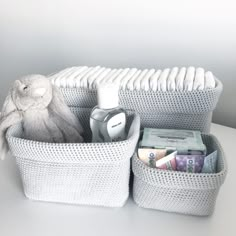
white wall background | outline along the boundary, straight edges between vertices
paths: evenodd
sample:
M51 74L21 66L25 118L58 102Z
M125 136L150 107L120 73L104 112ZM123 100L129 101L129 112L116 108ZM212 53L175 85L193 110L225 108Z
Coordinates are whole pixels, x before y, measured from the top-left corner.
M0 104L1 106L12 81L22 75L32 73L47 74L73 65L101 65L114 68L121 67L156 68L161 68L177 66L200 66L212 71L224 83L224 91L214 115L214 122L234 127L236 128L236 82L235 78L236 72L236 5L234 0L156 0L83 0L0 0Z

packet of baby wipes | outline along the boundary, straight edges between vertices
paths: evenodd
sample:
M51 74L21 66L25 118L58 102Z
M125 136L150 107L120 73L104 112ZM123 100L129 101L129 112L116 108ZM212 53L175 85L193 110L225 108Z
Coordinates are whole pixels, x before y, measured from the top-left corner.
M156 167L156 161L160 160L162 158L166 155L167 151L166 149L159 149L143 148L139 148L138 151L138 156L140 160L141 160L147 165L154 168Z
M156 162L156 166L158 169L171 170L176 170L176 157L177 151L175 151L159 160Z
M217 159L217 151L214 151L214 152L205 157L203 166L202 171L202 173L216 173Z
M205 155L176 155L176 170L179 171L191 173L199 173L203 170L202 169L204 162Z
M197 151L203 153L207 152L206 151L206 146L203 144L200 131L192 130L188 130L166 129L160 129L148 128L144 128L143 137L142 136L141 146L149 148L166 149L178 150L178 153L185 154L189 154L190 150L192 152Z

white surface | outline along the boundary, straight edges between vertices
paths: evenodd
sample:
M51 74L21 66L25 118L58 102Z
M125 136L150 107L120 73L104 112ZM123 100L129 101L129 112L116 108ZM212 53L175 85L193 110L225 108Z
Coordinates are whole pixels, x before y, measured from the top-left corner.
M160 69L185 66L202 67L213 72L224 84L224 90L220 101L214 114L215 122L231 126L236 128L236 109L232 109L236 104L236 82L235 78L236 70L236 27L235 0L139 0L101 0L97 1L91 0L82 1L78 0L42 0L38 1L26 0L22 1L16 0L0 0L0 107L12 81L25 74L36 73L48 74L69 66L80 65L94 66L99 65L106 67L116 68L135 67L141 69L149 69L153 68Z
M236 175L235 169L236 163L236 159L232 153L235 151L236 129L229 128L214 124L212 126L212 133L216 135L224 148L229 168L229 172L226 181L222 187L218 197L214 214L210 217L199 217L187 216L144 209L137 207L131 198L124 207L115 209L111 208L91 207L40 202L33 201L26 199L23 193L21 181L13 158L8 158L4 162L0 162L0 236L61 236L84 235L88 236L93 235L110 235L114 236L119 235L133 235L137 236L152 235L169 235L182 236L186 235L197 236L220 236L224 235L231 236L235 235L234 227L236 207L235 201L236 197L235 181Z

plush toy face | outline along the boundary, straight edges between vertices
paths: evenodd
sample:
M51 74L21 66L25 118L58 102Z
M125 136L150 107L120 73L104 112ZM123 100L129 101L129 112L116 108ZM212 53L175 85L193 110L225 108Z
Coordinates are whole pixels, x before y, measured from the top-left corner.
M49 80L45 77L41 75L32 75L27 77L27 76L22 78L21 80L17 80L14 82L12 94L12 98L17 108L17 109L25 111L29 109L42 109L46 108L51 101L52 97L52 86Z

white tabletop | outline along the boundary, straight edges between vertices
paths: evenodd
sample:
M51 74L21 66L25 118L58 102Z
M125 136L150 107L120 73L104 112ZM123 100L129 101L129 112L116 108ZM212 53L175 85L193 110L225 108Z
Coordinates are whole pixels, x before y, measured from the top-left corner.
M14 159L10 157L0 163L0 236L46 236L99 235L110 235L114 236L119 235L131 235L140 236L160 235L169 236L167 235L182 236L187 235L196 236L220 236L224 235L227 236L236 235L234 228L236 225L235 217L236 207L236 185L235 187L236 171L231 171L236 169L236 158L231 154L235 151L236 143L236 129L229 128L220 125L212 124L212 133L217 136L225 151L226 157L228 162L229 170L226 180L219 193L214 214L209 217L199 217L189 216L139 208L130 198L124 208L112 209L114 208L92 207L40 202L28 200L24 195L20 178Z

